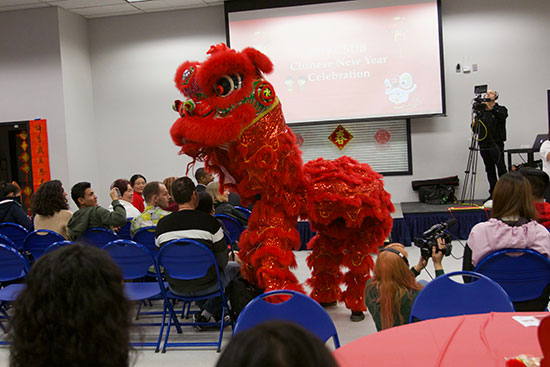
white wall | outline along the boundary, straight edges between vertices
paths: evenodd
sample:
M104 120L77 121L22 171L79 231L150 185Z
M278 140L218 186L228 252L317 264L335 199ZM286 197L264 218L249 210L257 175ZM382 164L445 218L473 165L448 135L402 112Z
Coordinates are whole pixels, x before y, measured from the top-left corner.
M60 49L64 98L64 111L66 123L67 149L67 155L69 170L69 176L64 188L68 191L75 182L88 181L94 183L100 182L99 169L98 170L99 158L97 152L96 130L93 106L93 98L91 68L88 33L88 24L85 18L58 7L59 23ZM75 204L70 200L72 209L76 209Z
M498 102L507 107L509 111L506 148L519 148L523 145L531 145L537 133L546 133L548 129L546 90L550 88L550 43L548 39L550 32L550 1L529 0L518 2L510 0L504 1L494 0L482 2L475 0L443 0L442 8L447 112L447 117L420 119L411 121L413 164L413 176L387 177L385 182L394 202L419 200L416 192L412 191L410 182L414 180L459 175L462 184L467 161L470 138L469 124L474 85L488 84L490 88L498 90L500 94ZM482 161L479 156L476 197L488 198L488 185ZM478 71L470 74L455 73L455 66L458 62L462 65L478 63Z
M47 120L49 144L49 155L52 178L58 178L64 182L68 180L68 161L66 145L65 122L63 106L63 88L62 81L58 24L58 14L56 8L44 8L20 11L0 12L0 121L4 122L28 120L43 118Z
M171 82L177 66L187 59L203 60L210 45L225 41L223 7L208 8L103 18L87 20L59 11L59 30L57 26L57 11L42 9L0 13L0 122L38 117L47 118L50 125L50 154L53 176L63 179L66 187L81 179L89 179L100 196L100 203L107 206L109 185L114 179L140 172L150 180L184 174L189 158L177 155L178 148L171 142L168 130L178 115L171 110L172 101L181 97ZM412 121L413 176L385 177L386 186L394 202L417 201L417 195L410 187L411 180L457 175L463 179L468 154L470 107L474 84L486 84L500 92L499 102L509 108L507 148L532 144L535 134L547 131L546 91L550 86L550 41L550 25L546 20L550 14L550 2L533 0L518 2L510 0L462 1L442 0L447 117L417 119ZM487 197L487 188L483 164L479 161L477 198ZM456 63L467 64L478 63L479 71L471 74L454 73ZM91 71L92 97L90 90L89 67ZM88 49L85 22L89 39Z
M172 109L173 100L184 98L174 86L173 77L178 66L183 62L190 59L203 60L210 45L225 42L223 6L188 10L96 19L89 21L91 46L92 74L94 90L94 110L99 144L97 152L101 164L100 185L94 185L102 204L106 204L108 200L108 186L117 178L128 178L135 173L141 173L149 180L160 180L170 176L183 176L190 157L178 155L178 148L171 141L169 129L178 116Z

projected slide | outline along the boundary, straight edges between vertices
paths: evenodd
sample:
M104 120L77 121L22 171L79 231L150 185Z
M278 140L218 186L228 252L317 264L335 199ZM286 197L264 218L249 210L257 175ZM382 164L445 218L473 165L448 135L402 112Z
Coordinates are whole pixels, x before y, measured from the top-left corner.
M265 53L274 63L274 72L266 77L274 86L282 103L287 122L324 121L330 120L442 114L442 101L438 15L436 1L425 3L367 9L334 11L324 4L313 6L229 13L230 47L239 50L251 46ZM357 2L342 2L336 6L343 6ZM315 12L307 15L312 8Z

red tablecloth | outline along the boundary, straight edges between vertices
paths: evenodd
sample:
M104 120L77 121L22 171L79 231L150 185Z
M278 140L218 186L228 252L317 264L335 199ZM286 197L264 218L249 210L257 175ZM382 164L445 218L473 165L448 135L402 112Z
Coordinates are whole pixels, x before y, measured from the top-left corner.
M537 336L537 327L525 327L511 316L548 316L543 312L524 312L522 313L495 313L435 319L396 327L363 337L334 351L334 355L341 367L364 366L454 366L481 366L485 367L505 365L505 358L523 354L538 356L542 355Z

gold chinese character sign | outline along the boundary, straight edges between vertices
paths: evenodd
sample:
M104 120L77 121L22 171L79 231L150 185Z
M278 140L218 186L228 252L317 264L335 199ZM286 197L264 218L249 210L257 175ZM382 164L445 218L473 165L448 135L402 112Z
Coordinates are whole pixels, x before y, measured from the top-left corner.
M332 132L328 139L334 144L341 150L350 142L353 137L353 135L346 129L341 125L338 125L336 129Z

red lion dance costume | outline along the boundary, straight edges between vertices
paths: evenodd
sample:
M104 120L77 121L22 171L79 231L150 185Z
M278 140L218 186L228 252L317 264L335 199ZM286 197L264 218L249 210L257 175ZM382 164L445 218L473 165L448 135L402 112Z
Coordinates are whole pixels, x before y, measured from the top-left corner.
M320 159L303 164L295 135L286 125L280 103L271 84L263 79L262 73L270 73L273 68L271 61L262 53L252 48L237 52L221 44L210 47L208 59L202 63L189 61L179 67L175 76L176 87L188 98L185 102L175 101L174 108L181 114L170 130L174 143L182 147L180 153L204 162L208 170L219 175L221 187L232 187L240 196L244 203L254 203L248 229L241 234L239 255L245 264L241 272L249 280L267 291L278 289L304 290L289 268L297 267L292 249L300 247L300 240L297 225L298 216L307 217L317 234L309 243L313 250L307 261L313 273L308 283L313 289L311 296L321 304L342 300L353 313L366 310L363 298L364 288L374 262L369 254L374 253L388 235L392 225L390 213L394 210L389 194L384 190L381 177L366 164L362 164L346 156L332 161ZM349 272L343 276L340 265L348 268ZM340 283L345 283L348 287L342 294Z

